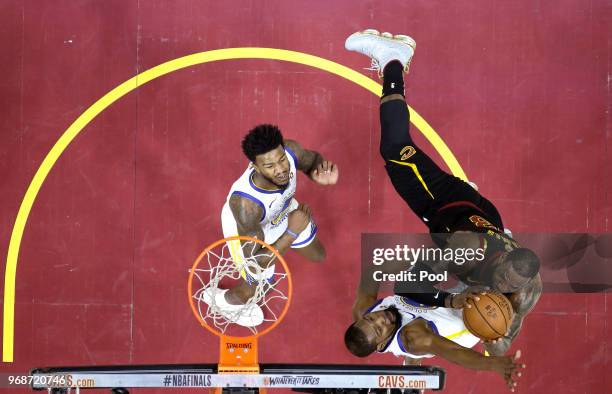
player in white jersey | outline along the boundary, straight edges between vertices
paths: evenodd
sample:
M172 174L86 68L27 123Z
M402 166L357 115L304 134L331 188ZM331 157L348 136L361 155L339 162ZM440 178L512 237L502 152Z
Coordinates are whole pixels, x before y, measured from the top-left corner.
M513 356L485 356L471 349L481 340L469 332L463 323L461 307L465 306L468 298L478 299L478 294L469 289L462 293L453 295L451 303L459 308L448 308L424 306L408 298L397 295L386 297L370 307L365 314L348 328L345 335L345 344L350 352L359 357L365 357L377 351L381 353L389 352L397 356L416 358L440 356L454 363L470 369L495 371L500 374L505 380L509 388L513 390L516 385L516 378L521 376L519 370L525 366L516 362L520 355L520 350Z
M224 238L238 235L255 237L273 246L282 254L290 248L312 261L322 261L325 257L325 250L317 235L317 228L311 217L310 208L304 204L299 204L294 197L296 191L298 170L304 172L311 180L320 185L333 185L337 182L339 174L337 165L323 158L320 153L302 148L296 141L284 140L278 127L267 124L261 124L249 131L242 143L242 148L250 163L248 167L238 180L232 185L222 210L222 223ZM215 298L216 306L231 313L239 308L255 293L249 282L268 278L274 273L274 266L260 256L258 263L265 269L259 276L247 270L243 271L244 280L238 286L217 294ZM263 312L255 307L237 323L248 326L255 326L263 322ZM241 261L241 248L229 246L235 261Z

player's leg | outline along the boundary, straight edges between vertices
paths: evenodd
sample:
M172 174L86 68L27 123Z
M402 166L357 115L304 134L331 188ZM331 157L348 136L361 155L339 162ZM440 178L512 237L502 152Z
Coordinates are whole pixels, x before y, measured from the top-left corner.
M228 290L225 294L225 299L229 304L236 305L241 305L246 303L255 293L255 288L244 280L240 280L238 284L234 287L228 289Z
M444 204L457 201L466 201L474 204L487 214L499 226L503 227L501 218L495 206L478 192L477 188L443 171L422 151L414 143L410 134L410 114L405 100L404 81L404 68L400 60L395 60L388 63L383 72L383 91L380 107L381 137L380 153L385 160L388 173L394 186L399 193L420 217L427 216L427 207L439 208ZM410 166L414 173L407 172L401 167ZM418 179L416 183L414 175Z
M409 130L409 112L403 95L393 91L403 87L402 65L394 61L387 66L383 72L385 80L380 108L381 133L380 152L385 161L385 166L388 175L395 189L417 215L425 221L433 211L439 203L442 196L446 196L446 191L450 185L446 182L450 177L436 165L412 140ZM388 90L389 86L395 87Z
M246 280L246 271L242 269L241 274L242 280L239 281L237 285L227 290L224 295L225 300L230 304L235 305L243 304L254 295L255 289ZM224 239L238 235L238 230L236 221L228 204L225 204L222 209L221 220ZM227 241L227 245L233 261L239 265L245 260L242 249L240 240Z
M460 201L469 202L475 205L490 217L496 225L503 229L501 217L495 206L468 183L443 171L422 151L414 143L409 132L409 112L403 96L397 92L398 86L403 89L403 76L401 70L401 65L397 62L392 62L385 68L384 77L386 81L383 86L383 95L380 106L381 138L380 152L386 163L386 168L390 178L396 190L419 217L431 217L434 211L449 203Z
M351 35L347 40L345 48L370 56L382 71L383 83L383 93L380 106L381 136L380 152L386 163L386 170L395 189L411 208L426 224L439 208L451 202L462 200L469 201L477 205L486 204L477 191L464 181L445 172L415 144L411 137L409 129L410 116L405 99L404 86L404 73L410 63L415 47L414 41L408 36L393 36L388 33L378 34L374 29ZM492 204L486 205L487 211Z
M323 261L326 257L326 251L322 243L319 238L315 236L310 244L302 248L293 248L296 252L309 260L315 262L319 262Z
M360 33L355 33L348 38L345 45L347 49L359 52L372 58L374 63L382 70L383 84L383 93L380 106L381 133L380 152L385 161L387 172L393 185L398 193L424 222L449 187L448 180L451 176L442 170L423 152L418 148L412 139L409 130L409 114L404 95L404 73L411 61L416 44L409 36L393 36L388 33L379 34L371 29Z
M254 327L260 325L263 321L264 317L262 309L254 303L248 304L248 301L252 298L255 293L255 287L247 283L248 273L244 263L245 259L241 241L237 240L233 240L226 243L232 261L238 268L242 267L241 272L242 277L235 286L228 289L222 289L215 286L210 286L202 293L202 300L211 307L237 324L249 327ZM224 237L227 238L238 235L237 224L228 204L225 204L222 210L221 218Z
M291 248L304 257L313 262L319 262L324 260L326 256L326 251L323 244L317 236L318 229L311 216L311 221L291 245ZM296 209L299 205L296 199L291 202L291 210Z

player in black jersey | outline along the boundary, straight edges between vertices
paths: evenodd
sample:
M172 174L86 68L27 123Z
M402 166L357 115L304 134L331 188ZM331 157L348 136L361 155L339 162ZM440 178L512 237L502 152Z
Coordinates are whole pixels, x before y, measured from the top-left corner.
M462 264L439 262L432 264L417 263L413 269L434 272L450 272L467 285L488 286L509 296L515 311L515 317L509 331L505 337L493 343L486 343L487 350L495 355L502 355L519 332L524 316L533 308L541 293L542 285L539 273L539 258L530 250L522 247L505 232L501 216L493 204L479 193L474 187L460 179L445 172L414 143L409 132L409 112L405 101L403 73L408 69L416 44L410 37L402 35L381 34L373 29L351 35L345 43L346 48L369 56L382 73L383 81L383 92L380 103L381 140L380 149L388 175L396 191L429 229L435 242L439 247L455 249L484 249L484 260L473 259ZM425 305L452 307L453 295L433 289L434 283L420 283L416 286L396 290ZM379 283L374 280L370 272L364 270L353 309L354 318L358 319L377 296ZM386 264L386 272L398 272L410 268L399 264Z

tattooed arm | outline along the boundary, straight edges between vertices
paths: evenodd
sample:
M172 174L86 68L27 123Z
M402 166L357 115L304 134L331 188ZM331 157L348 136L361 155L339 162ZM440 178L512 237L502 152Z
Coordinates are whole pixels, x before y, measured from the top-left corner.
M508 333L498 341L492 342L486 342L484 345L485 349L492 355L503 355L509 348L514 339L516 338L521 329L523 321L527 314L534 308L542 293L542 283L539 273L526 287L512 294L509 298L515 313L511 324Z
M263 230L260 223L264 214L262 207L256 202L242 196L235 194L230 197L229 205L237 223L238 234L242 236L249 236L264 241L265 237ZM301 233L306 227L310 220L310 209L305 204L300 204L297 209L289 213L288 218L288 229L295 234ZM295 237L286 231L273 245L282 255L288 249L295 240ZM258 263L263 267L267 267L273 256L271 253L269 256L263 255L257 259Z

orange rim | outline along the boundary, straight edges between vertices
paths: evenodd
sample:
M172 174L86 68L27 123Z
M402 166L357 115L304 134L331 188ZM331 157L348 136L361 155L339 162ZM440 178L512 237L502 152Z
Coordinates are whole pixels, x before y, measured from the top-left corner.
M277 320L273 322L270 326L255 334L243 337L236 338L257 338L266 334L276 327L283 319L289 308L292 296L292 279L291 274L284 258L274 247L259 239L247 236L234 236L221 239L208 246L197 258L193 264L189 275L187 291L190 305L193 313L202 326L212 333L218 336L230 339L235 337L223 334L207 324L205 320L199 314L193 299L193 278L196 270L201 260L211 250L221 244L232 241L253 241L272 251L280 262L286 272L288 281L287 300L283 309Z

